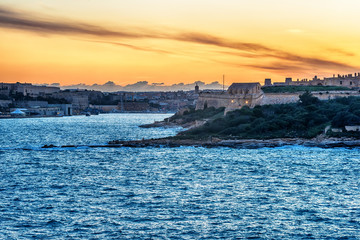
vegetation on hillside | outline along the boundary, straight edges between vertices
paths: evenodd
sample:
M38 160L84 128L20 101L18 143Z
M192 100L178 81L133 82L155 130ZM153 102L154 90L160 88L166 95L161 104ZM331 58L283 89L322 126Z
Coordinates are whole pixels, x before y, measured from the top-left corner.
M328 125L338 128L343 128L348 125L360 125L360 98L356 97L340 98L327 101L321 101L307 92L300 96L298 103L271 105L257 106L252 109L245 107L241 109L227 113L226 116L217 117L200 127L191 129L183 132L177 137L182 138L205 138L211 136L223 138L240 138L244 139L249 138L259 139L282 138L312 138L324 132L325 127ZM196 115L202 115L198 111ZM213 108L211 111L217 112Z
M168 122L181 122L181 124L183 124L193 122L197 120L205 120L215 119L223 116L225 108L224 107L216 109L213 107L208 107L210 108L206 108L203 110L196 110L193 108L189 108L189 110L185 110L182 115L178 114L176 114L169 118Z
M266 93L286 93L303 92L307 91L311 92L318 91L343 91L350 90L350 89L346 87L334 86L270 86L266 87L262 87L263 92Z

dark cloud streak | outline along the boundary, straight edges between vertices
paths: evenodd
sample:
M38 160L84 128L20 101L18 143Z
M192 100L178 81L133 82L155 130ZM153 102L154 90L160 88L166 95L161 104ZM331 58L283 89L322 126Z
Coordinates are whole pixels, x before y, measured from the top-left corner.
M156 49L141 47L129 44L117 42L103 41L88 41L90 42L102 43L109 44L117 46L120 46L128 48L135 50L150 52L153 52L161 54L175 54L171 52L159 49ZM87 41L89 40L85 40Z
M40 33L57 34L84 34L97 36L102 37L109 37L132 38L159 38L162 36L155 33L148 34L144 31L134 32L136 31L115 31L109 30L105 28L93 25L81 23L66 21L60 22L50 21L46 19L36 18L38 19L34 20L35 17L25 13L21 13L13 11L0 6L0 26L6 28L20 29L25 30L32 31Z
M266 55L266 56L279 59L282 60L291 61L296 63L303 64L310 66L319 66L323 67L330 68L345 70L355 70L356 68L350 65L333 61L321 59L314 57L304 57L282 51L278 51L277 54L270 54Z
M267 70L276 72L281 71L294 71L298 72L300 71L304 72L309 70L309 69L299 66L291 64L278 63L274 62L276 63L266 64L258 64L256 65L252 64L248 64L244 65L244 66L252 68L257 69Z
M173 37L174 40L184 41L189 42L208 45L214 45L214 46L227 48L244 51L253 52L263 51L266 52L271 52L276 51L260 44L250 43L238 42L234 42L226 40L225 39L206 34L196 33L183 33Z

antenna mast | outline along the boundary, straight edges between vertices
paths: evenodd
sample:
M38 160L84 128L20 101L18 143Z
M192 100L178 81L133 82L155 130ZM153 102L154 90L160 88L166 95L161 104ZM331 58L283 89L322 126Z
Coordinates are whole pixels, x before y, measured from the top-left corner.
M223 76L223 92L224 90L224 74Z

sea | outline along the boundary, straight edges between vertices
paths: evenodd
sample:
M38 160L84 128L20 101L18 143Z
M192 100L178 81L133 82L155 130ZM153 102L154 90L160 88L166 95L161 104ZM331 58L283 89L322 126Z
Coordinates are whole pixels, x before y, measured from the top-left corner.
M100 145L116 139L125 140L155 138L176 135L182 128L139 128L140 124L150 123L169 117L171 114L108 114L104 115L49 118L0 119L0 239L201 239L360 239L360 149L350 149L342 148L330 149L296 146L273 148L249 149L186 147L164 148L91 148L87 145ZM40 147L50 145L76 145L79 147L45 149Z

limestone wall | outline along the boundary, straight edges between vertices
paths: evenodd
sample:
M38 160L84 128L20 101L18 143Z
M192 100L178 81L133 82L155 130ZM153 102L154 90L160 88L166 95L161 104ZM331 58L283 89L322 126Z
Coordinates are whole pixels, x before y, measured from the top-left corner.
M298 101L299 99L299 93L267 93L263 96L262 100L259 105L276 104L280 104L293 103Z
M333 99L339 97L345 97L354 96L359 97L360 95L360 93L357 91L330 91L328 92L312 92L313 95L321 100L326 100Z
M280 104L293 103L298 101L299 99L299 95L304 94L301 92L297 92L299 93L266 93L262 99L260 105L273 104ZM344 97L355 96L359 97L360 93L357 91L331 91L327 92L312 92L313 95L321 100L326 100L333 99L339 97Z
M324 83L324 85L329 86L337 86L350 87L350 88L354 87L358 87L360 86L360 82L358 77L350 77L340 78L336 77L334 78L325 78Z
M196 110L203 109L204 109L205 104L208 107L216 107L214 108L226 107L229 103L230 101L229 94L225 93L220 93L214 94L208 93L204 93L200 95L196 103Z
M216 108L225 107L225 113L229 111L233 111L234 110L239 109L244 106L255 107L253 106L259 105L262 101L263 95L262 91L255 94L234 94L236 95L225 93L204 93L200 94L199 98L198 98L196 106L196 110L203 109L206 107L214 107Z
M253 94L233 95L226 93L206 93L200 94L196 104L196 110L203 109L205 106L218 108L225 107L225 112L232 111L240 108L246 106L253 107L257 105L280 104L294 103L299 101L299 95L303 94L303 92L298 92L296 93L267 93ZM327 92L312 92L313 95L321 100L326 100L333 99L337 97L343 97L356 96L360 97L360 93L357 91L331 91Z

